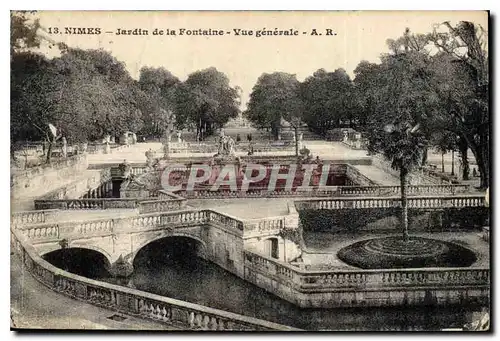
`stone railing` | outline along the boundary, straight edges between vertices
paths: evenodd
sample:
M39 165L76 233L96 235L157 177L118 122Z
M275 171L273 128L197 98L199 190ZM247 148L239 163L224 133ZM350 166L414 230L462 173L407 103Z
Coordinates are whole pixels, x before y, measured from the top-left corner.
M204 210L207 214L207 219L210 224L230 230L238 234L242 234L244 230L244 222L237 218L232 216L211 210Z
M141 201L138 203L139 213L141 214L155 212L159 212L176 210L180 210L186 207L187 201L186 199L166 199L162 200Z
M237 191L223 190L213 191L206 189L196 189L192 191L181 190L175 192L181 197L191 199L217 199L240 198L262 198L285 197L332 197L355 196L388 196L400 194L400 186L322 186L320 187L312 187L307 190L303 190L299 188L288 190L279 190L269 191L267 187L254 188L250 187L247 191ZM419 185L417 186L407 186L407 195L413 195L446 194L453 195L465 193L469 191L469 185Z
M401 197L369 197L367 198L342 198L316 199L296 201L296 205L297 209L343 209L388 208L401 207ZM450 196L446 197L442 196L408 197L408 208L427 209L455 208L472 207L481 207L485 206L484 196L479 195L471 196Z
M148 213L165 211L178 210L182 209L186 206L187 200L181 197L177 199L169 199L151 200L139 198L85 198L71 199L35 200L35 209L38 210L58 209L65 210L85 210L124 209L139 209L139 213Z
M100 236L108 236L117 233L154 230L165 227L171 229L211 224L234 232L233 233L242 235L244 227L244 222L234 217L210 210L184 210L159 213L143 214L139 216L110 219L97 219L78 222L63 222L61 223L51 222L29 225L20 225L15 227L34 243L51 242L66 238L76 239Z
M356 290L385 290L389 288L426 287L448 287L469 285L470 286L490 286L490 270L486 268L429 268L407 269L353 270L341 270L311 271L299 269L291 265L272 258L245 251L245 266L262 274L279 280L281 283L298 291L310 293L320 291L342 291L347 289Z
M37 192L41 189L52 190L59 182L84 171L88 165L87 160L85 155L79 155L60 160L55 160L49 165L44 165L23 170L12 170L11 179L11 196L15 198L21 194L25 195L31 191Z
M158 198L159 200L174 199L185 199L183 196L170 192L163 190L159 190L158 193Z
M54 221L54 219L58 210L54 209L48 209L50 210L30 211L15 212L11 214L11 225L20 225L37 224L50 222Z
M247 237L252 236L256 234L261 235L265 234L268 235L274 235L278 234L281 230L285 228L286 224L285 217L281 216L276 217L270 217L266 218L258 219L245 220L244 226L245 236Z
M78 300L121 313L147 319L190 330L219 330L276 331L294 331L298 329L232 313L141 291L90 279L67 272L57 268L41 258L34 249L15 229L12 233L12 241L17 252L20 256L26 269L39 281L52 290Z
M454 195L460 193L467 193L470 189L470 185L410 185L406 187L406 195L443 194L447 194ZM401 186L339 186L339 195L371 195L375 196L394 195L400 195Z
M81 198L77 199L66 199L44 200L35 200L35 209L39 210L42 209L54 209L69 210L110 209L134 209L139 207L139 199L129 198Z
M146 172L148 168L144 165L131 165L130 170L130 174L135 175L140 175ZM123 173L121 169L120 170L119 165L113 165L110 170L110 174L112 178L121 178L123 177Z
M40 175L49 170L56 170L63 169L69 167L77 166L81 165L86 168L87 162L85 155L77 155L63 159L56 159L52 160L50 164L46 164L36 167L30 168L23 170L18 170L11 176L15 178L18 177L34 177Z

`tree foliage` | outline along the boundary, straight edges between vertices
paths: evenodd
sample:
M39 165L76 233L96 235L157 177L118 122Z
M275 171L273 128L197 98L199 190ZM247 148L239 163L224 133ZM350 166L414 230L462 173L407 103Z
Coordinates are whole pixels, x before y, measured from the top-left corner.
M344 69L338 69L333 72L328 72L323 69L319 69L306 79L301 85L301 96L305 107L304 120L311 129L323 135L330 129L342 126L344 121L354 124L356 120L354 107L355 108L356 103L353 96L353 84L349 76Z
M287 121L294 127L298 127L302 121L303 110L303 105L300 94L300 84L295 75L282 72L277 72L270 74L264 73L258 79L256 84L253 88L245 115L253 124L260 128L270 128L275 138L277 138L281 128L281 124L283 120Z
M207 69L194 72L188 76L185 82L179 84L176 90L175 108L176 112L176 122L179 127L195 127L200 138L212 134L218 128L222 128L231 118L235 118L239 112L239 95L237 87L231 87L229 83L229 79L226 75L212 67Z

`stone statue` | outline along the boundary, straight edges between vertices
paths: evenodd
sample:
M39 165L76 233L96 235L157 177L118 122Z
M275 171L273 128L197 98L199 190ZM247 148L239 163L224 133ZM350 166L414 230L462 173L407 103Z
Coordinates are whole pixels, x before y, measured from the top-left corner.
M182 142L181 136L181 132L179 130L177 133L177 142L180 143Z
M66 158L67 156L67 152L68 150L67 145L67 141L65 137L62 137L62 154L63 158Z
M149 169L153 168L154 160L154 153L151 148L145 153L146 159L146 164Z
M235 143L233 139L229 136L224 135L224 134L223 130L221 132L218 139L218 149L217 156L234 156L234 149Z
M348 133L347 131L343 131L344 136L343 137L343 142L346 143L348 142Z
M126 179L130 177L131 171L131 167L127 160L124 160L119 166L119 168L121 172L122 177Z
M111 153L111 149L110 145L108 141L106 141L105 144L105 148L104 152L105 154L109 154Z

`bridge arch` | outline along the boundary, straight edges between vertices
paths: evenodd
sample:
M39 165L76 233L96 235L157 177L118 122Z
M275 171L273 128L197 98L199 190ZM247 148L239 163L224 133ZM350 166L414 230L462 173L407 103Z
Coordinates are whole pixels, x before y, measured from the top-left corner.
M146 239L140 243L134 246L134 251L130 254L125 257L125 258L130 264L134 264L135 259L138 253L146 247L152 243L165 239L183 238L190 239L196 242L199 247L196 254L202 258L205 258L206 256L207 249L205 241L198 236L189 233L179 232L171 233L173 232L167 232L159 235L156 235Z
M85 244L79 245L78 242L71 242L65 249L85 249L97 252L104 256L109 264L113 263L115 259L112 256L108 251L98 246L91 244ZM58 244L53 244L47 245L40 249L39 253L42 258L48 254L55 251L64 249L57 243Z
M63 248L59 247L51 250L45 250L41 253L41 257L53 265L67 271L86 277L93 278L93 276L100 276L106 273L111 273L112 269L112 262L109 254L100 248L92 246L72 246Z

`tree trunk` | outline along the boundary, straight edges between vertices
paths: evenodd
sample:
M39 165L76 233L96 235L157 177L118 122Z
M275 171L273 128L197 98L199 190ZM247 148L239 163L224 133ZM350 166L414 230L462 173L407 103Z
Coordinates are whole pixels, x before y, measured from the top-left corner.
M455 167L454 161L455 163L454 150L450 151L452 152L451 157L452 155L452 159L451 174L452 176L455 175L455 171L454 173L455 168L454 165Z
M48 164L52 163L51 162L52 149L55 142L55 136L54 139L51 141L49 138L48 145L46 159L46 163Z
M422 166L426 165L427 164L428 154L428 148L426 147L424 147L422 157Z
M458 143L460 158L461 158L462 172L462 179L465 180L469 180L470 166L469 168L468 154L467 156L468 150L468 145L466 140L461 135Z
M401 197L401 209L402 207L401 216L401 223L403 239L405 242L409 240L408 227L408 212L407 201L406 186L406 182L407 170L401 167L400 171L400 175Z
M442 155L442 161L441 159L442 163L441 172L443 173L445 172L444 159L444 154L446 153L442 152L441 157Z
M485 158L485 154L483 149L476 145L470 145L470 147L473 153L477 163L480 174L480 187L484 189L486 189L489 185L489 157L487 154Z
M275 139L273 140L278 140L279 132L280 132L279 125L280 124L273 124L271 128L272 136Z
M294 127L295 141L295 154L298 158L299 154L299 144L298 137L299 139L298 131L298 127L296 127L298 126Z
M489 188L489 157L488 146L489 140L487 136L482 136L485 134L481 134L480 139L480 143L475 143L474 138L470 136L466 136L467 142L474 155L479 169L480 175L480 187L484 189Z

